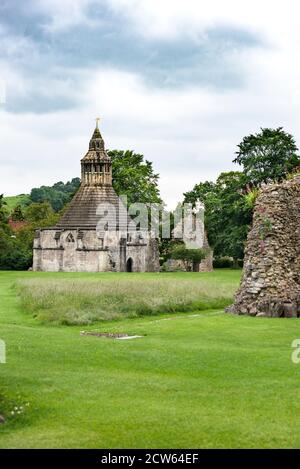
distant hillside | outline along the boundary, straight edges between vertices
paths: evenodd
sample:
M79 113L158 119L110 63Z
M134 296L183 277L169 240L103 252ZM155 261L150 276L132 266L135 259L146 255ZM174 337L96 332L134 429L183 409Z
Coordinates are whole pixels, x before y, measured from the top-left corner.
M6 206L9 213L11 213L17 205L25 206L26 205L29 203L30 203L30 199L29 195L25 194L19 194L21 195L4 197L4 201L6 202L7 206Z
M57 212L61 210L72 198L75 193L78 189L80 185L80 178L74 178L66 183L60 182L62 181L56 183L52 186L43 186L36 188L32 189L29 197L31 202L40 203L46 201L50 203L54 211Z
M80 185L80 178L73 178L72 180L65 183L61 182L62 181L56 183L52 186L42 186L37 188L33 188L29 194L22 194L15 196L8 196L3 198L7 205L6 207L8 212L11 213L17 205L21 205L22 208L33 203L41 203L46 201L50 203L54 211L57 212L61 210L70 200Z

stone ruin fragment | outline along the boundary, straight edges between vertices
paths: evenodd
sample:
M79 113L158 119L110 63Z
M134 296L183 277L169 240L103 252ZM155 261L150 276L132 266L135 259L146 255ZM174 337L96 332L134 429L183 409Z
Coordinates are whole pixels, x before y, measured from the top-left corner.
M227 312L257 316L286 317L300 317L300 176L296 175L293 179L278 183L265 186L261 191L257 199L254 211L253 224L248 236L245 254L243 274L240 286L236 294L234 304L227 308Z

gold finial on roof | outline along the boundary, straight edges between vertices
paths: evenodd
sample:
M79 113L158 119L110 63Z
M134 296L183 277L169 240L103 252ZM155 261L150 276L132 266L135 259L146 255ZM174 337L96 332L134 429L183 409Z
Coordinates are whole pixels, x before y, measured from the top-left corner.
M97 130L99 128L98 125L99 127L100 118L98 117L94 120L96 120L96 126Z

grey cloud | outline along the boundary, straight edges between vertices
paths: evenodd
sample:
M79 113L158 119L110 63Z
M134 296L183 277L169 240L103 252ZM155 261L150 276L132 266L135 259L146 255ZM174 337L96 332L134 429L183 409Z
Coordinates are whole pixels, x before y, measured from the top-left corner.
M78 89L82 76L79 72L87 69L92 73L93 69L107 67L138 74L148 86L159 88L182 88L190 86L210 86L221 90L243 86L244 75L231 59L232 51L261 46L259 40L246 31L226 28L211 29L204 35L190 37L188 31L185 37L174 40L147 40L136 34L126 18L111 11L104 2L92 4L87 12L91 20L91 24L78 25L66 30L52 32L45 28L47 17L39 11L35 10L29 1L27 9L13 0L2 2L0 9L2 23L10 35L10 41L23 39L28 41L31 47L8 52L4 50L0 51L0 58L8 60L28 83L30 76L31 85L28 89L26 96L12 93L6 109L12 112L21 112L24 108L37 113L76 107L79 101L77 93L62 93L66 79L70 82L70 89ZM42 89L41 82L47 84L47 89Z

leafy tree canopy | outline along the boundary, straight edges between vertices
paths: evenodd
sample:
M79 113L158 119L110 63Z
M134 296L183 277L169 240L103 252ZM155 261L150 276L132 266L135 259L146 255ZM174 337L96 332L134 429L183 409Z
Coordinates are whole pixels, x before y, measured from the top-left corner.
M22 207L19 203L13 210L11 214L11 219L14 221L24 221L24 216Z
M137 202L146 203L162 203L158 186L159 175L154 173L152 163L144 159L143 155L135 153L129 150L124 151L118 150L113 150L108 152L109 155L112 161L113 185L118 195L127 195L128 200L128 204Z
M113 185L118 195L127 195L129 205L134 202L149 203L162 203L158 186L159 175L154 173L152 163L144 159L143 155L135 153L129 150L124 151L120 150L113 150L108 152L112 162ZM51 205L54 211L57 212L61 210L65 204L69 202L74 194L80 186L80 178L73 178L70 182L64 183L60 181L51 186L43 186L31 189L30 197L31 201L37 203L48 201Z
M0 195L0 270L19 270L28 269L32 262L32 248L29 250L19 241L12 231L7 221L7 215L5 211L5 203L3 200L3 196Z
M12 259L16 259L17 263L15 269L26 269L32 265L32 249L35 230L39 228L48 227L55 225L61 215L61 212L57 213L53 210L49 202L44 202L40 203L33 203L27 207L24 214L27 224L15 233L15 239L13 244L11 244L11 251L9 257L5 257L0 264L0 268L4 268L2 264L6 263L8 268ZM1 247L0 252L1 254Z
M237 156L233 161L243 167L243 172L245 176L245 182L253 186L259 186L263 183L275 181L280 181L285 178L288 174L300 167L300 158L298 154L298 148L292 135L285 132L282 127L276 129L266 128L262 128L260 132L246 136L238 146Z
M179 260L183 261L187 270L195 270L196 265L198 265L205 256L205 254L204 250L200 249L188 249L182 244L178 245L176 245L173 249L171 253L171 258L175 260Z
M34 188L31 190L30 197L31 201L35 203L45 202L46 201L50 203L54 211L57 212L61 210L66 203L70 201L73 196L78 189L80 185L80 178L74 178L66 183L60 182L62 181L56 183L52 186L42 186L38 188Z
M0 227L0 270L25 270L29 268L32 264L32 246L30 250L14 236L9 232L7 228Z
M199 199L205 204L205 225L208 235L209 243L214 249L215 255L220 256L230 256L236 259L243 257L244 246L250 223L252 219L252 209L247 202L242 188L245 186L245 177L243 173L232 171L233 172L221 173L215 183L207 181L196 185L193 190L184 194L184 202L194 203Z
M3 194L0 194L0 224L5 223L7 219L6 202L5 202Z
M49 219L50 217L54 215L54 211L50 203L46 201L39 203L33 203L26 208L25 213L25 217L26 221L31 222L38 222L45 219Z

